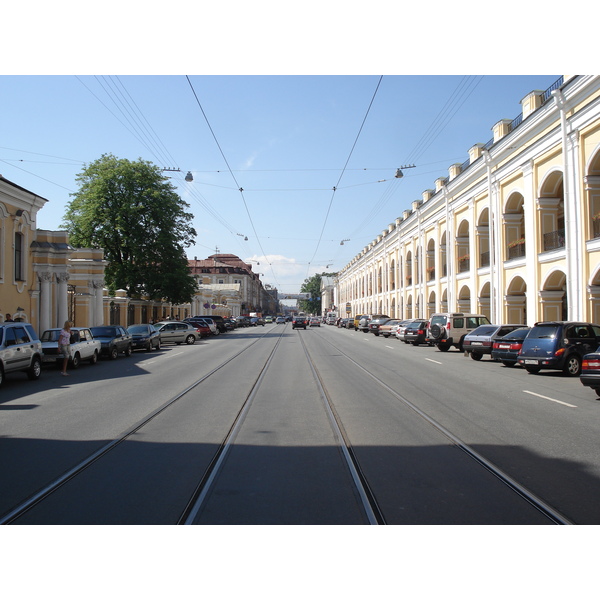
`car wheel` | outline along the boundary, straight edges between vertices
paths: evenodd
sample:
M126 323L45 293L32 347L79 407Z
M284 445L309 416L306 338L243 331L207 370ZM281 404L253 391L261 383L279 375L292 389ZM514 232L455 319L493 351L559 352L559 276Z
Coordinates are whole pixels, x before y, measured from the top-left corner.
M451 345L446 343L442 343L438 344L438 349L443 352L447 352L450 349Z
M186 340L186 344L191 345L195 343L195 336L194 336L190 334L190 335L187 336Z
M506 367L514 367L515 365L515 363L507 361L502 361L502 364Z
M128 345L125 351L125 356L128 357L132 355L133 350L131 345Z
M599 397L600 395L600 388L595 388L594 390ZM0 372L1 374L1 370ZM1 381L0 383L1 385Z
M152 351L153 347L151 341L148 341L148 342L145 349L148 352Z
M118 351L116 347L112 347L110 350L109 354L109 358L112 360L116 359L118 355Z
M481 360L483 356L481 353L477 352L471 352L470 355L473 360L477 361Z
M75 370L76 369L80 366L81 362L81 358L79 353L77 352L76 352L72 359L72 366Z
M419 342L417 341L413 341L412 344L414 346L418 346L419 344Z
M531 374L535 374L539 373L541 369L538 367L530 367L526 366L525 368L527 372Z
M159 339L156 345L156 350L160 350L161 346L161 343Z
M35 380L39 378L41 373L41 361L39 357L34 357L32 361L31 365L27 372L28 378L31 380Z
M98 354L95 350L92 356L89 360L90 364L96 364L98 359Z
M581 361L578 355L573 354L567 358L563 371L564 374L568 376L579 376L581 369Z

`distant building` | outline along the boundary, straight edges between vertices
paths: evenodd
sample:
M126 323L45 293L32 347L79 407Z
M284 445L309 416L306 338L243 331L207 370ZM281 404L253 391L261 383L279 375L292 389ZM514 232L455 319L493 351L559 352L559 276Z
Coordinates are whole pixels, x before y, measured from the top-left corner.
M246 263L236 255L230 254L214 254L205 259L198 260L197 258L188 261L191 273L197 282L198 292L192 303L191 311L195 315L218 314L236 316L252 313L275 314L277 307L277 290L264 288L259 275L253 272L251 264Z

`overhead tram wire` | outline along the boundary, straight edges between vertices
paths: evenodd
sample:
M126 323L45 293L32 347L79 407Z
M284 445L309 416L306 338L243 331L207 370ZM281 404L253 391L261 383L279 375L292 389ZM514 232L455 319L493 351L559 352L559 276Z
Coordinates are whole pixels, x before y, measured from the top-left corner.
M147 142L143 144L151 151L151 153L164 164L172 162L149 134L147 128L141 123L139 118L135 111L131 110L131 105L127 106L123 99L123 94L117 89L115 85L109 78L101 77L106 82L106 86L96 75L96 79L116 107L131 126L135 129L139 136L140 142L142 138Z
M320 234L314 253L309 262L309 268L319 248L331 209L337 188L345 172L362 131L382 81L383 75L379 79L377 85L370 102L360 127L347 159L336 184L333 188L333 190Z
M479 79L471 79L465 75L461 80L420 139L407 157L406 163L416 162L431 145L449 123L458 111L472 94L482 80L484 76L479 76ZM361 222L361 226L349 235L352 239L366 225L370 223L388 201L395 191L401 180L397 180L391 185L390 185L376 204Z
M137 110L140 116L135 117L139 122L143 119L154 134L155 142L150 141L151 135L142 122L141 127L146 130L145 138L152 143L153 148L146 144L143 139L128 127L78 76L77 78L100 103L149 151L156 159L164 164L177 164L177 162L173 157L162 141L158 136L129 93L122 82L119 80L120 85L131 100L136 109L131 109L132 113ZM187 188L187 190L196 202L210 214L213 218L227 229L233 235L237 235L233 227L228 223L217 213L212 208L206 200L195 188ZM119 108L117 102L111 95L105 86L99 81L102 88L120 111L123 116L133 128L139 130L141 126L134 126L131 120L127 116L124 111ZM163 150L158 149L159 144ZM131 103L128 103L131 108ZM121 92L118 93L123 96Z
M257 242L265 259L266 259L267 255L263 248L244 196L243 189L237 180L212 128L205 112L200 102L189 76L185 75L186 78L198 105L202 113L215 142L228 169L239 191ZM279 286L275 275L271 263L267 260L274 280L278 288Z

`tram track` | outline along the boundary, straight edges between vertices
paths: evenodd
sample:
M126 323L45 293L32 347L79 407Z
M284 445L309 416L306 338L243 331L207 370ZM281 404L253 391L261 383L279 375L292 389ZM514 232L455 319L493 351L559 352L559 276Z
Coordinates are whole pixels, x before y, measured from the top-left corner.
M547 503L537 495L514 479L503 470L474 449L432 417L418 407L412 402L347 354L344 350L324 337L320 338L349 362L353 367L366 375L388 394L415 413L418 417L444 436L457 448L491 474L540 513L552 523L565 525L574 524L571 520ZM341 430L344 430L340 418L336 416L335 406L331 403L331 410ZM345 435L345 442L350 450L352 446L350 439ZM365 488L369 490L369 485L363 473ZM372 494L372 500L375 506L378 500ZM360 466L356 458L357 469L360 473ZM329 395L324 391L329 401Z
M0 526L14 523L25 514L56 492L69 482L81 474L124 442L140 431L187 395L235 360L241 357L260 341L270 336L272 332L265 333L235 354L229 357L198 379L154 410L97 450L76 464L49 483L44 486L0 517ZM278 339L273 350L269 356L268 362L271 358L281 338L285 332L285 327L278 334ZM252 387L255 388L264 370L264 366ZM223 445L231 433L231 429L225 439ZM240 411L240 413L244 410L245 402ZM212 460L211 465L216 461Z

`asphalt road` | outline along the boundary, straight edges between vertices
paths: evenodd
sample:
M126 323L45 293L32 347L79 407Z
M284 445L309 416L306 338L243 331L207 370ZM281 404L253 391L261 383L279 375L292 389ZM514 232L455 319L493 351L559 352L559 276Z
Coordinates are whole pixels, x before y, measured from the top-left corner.
M442 353L428 346L412 347L398 341L329 326L293 331L288 324L240 330L189 346L164 346L160 351L83 366L64 379L55 368L46 368L39 381L31 382L19 374L8 377L0 393L0 516L11 509L177 396L225 362L221 368L84 471L19 518L15 523L56 524L175 524L250 393L269 355L273 356L194 522L200 524L365 524L365 514L305 354L314 361L329 398L388 524L545 524L548 519L472 459L398 398L404 398L575 523L598 524L600 517L596 501L600 487L598 442L600 401L577 381L552 372L533 375L486 360L475 362L456 351ZM391 394L367 373L383 382L397 393Z

